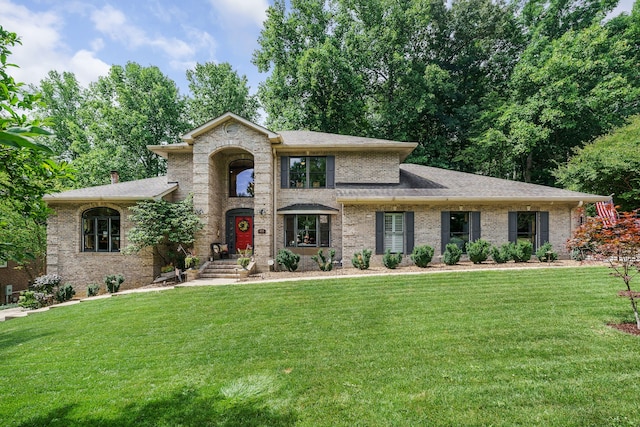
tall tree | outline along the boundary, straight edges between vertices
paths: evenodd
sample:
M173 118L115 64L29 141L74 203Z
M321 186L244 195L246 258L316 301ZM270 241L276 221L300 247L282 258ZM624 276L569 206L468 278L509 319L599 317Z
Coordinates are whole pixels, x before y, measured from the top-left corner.
M619 128L607 135L598 138L594 141L575 151L574 155L565 165L561 165L555 173L560 183L569 188L574 190L606 195L614 193L615 204L620 205L623 211L630 211L640 208L640 116L633 116L628 125Z
M250 90L246 76L240 76L234 71L229 63L216 64L211 62L203 64L196 64L195 68L186 72L191 96L186 100L187 114L192 125L198 126L229 111L253 121L257 119L259 104L256 96L249 93Z

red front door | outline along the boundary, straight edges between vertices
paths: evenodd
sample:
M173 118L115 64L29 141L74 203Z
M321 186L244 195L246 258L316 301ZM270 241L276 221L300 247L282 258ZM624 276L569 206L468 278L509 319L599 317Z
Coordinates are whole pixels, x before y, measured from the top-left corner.
M235 244L236 250L244 250L248 248L252 248L253 244L253 218L250 216L235 216Z

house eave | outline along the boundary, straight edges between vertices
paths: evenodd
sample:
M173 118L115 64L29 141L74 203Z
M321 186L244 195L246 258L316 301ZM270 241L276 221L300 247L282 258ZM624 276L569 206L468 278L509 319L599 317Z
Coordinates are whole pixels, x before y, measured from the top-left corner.
M526 197L522 196L514 197L509 196L484 198L480 197L457 197L453 196L433 197L423 197L409 196L389 197L381 196L359 197L339 196L336 198L337 202L345 204L377 204L400 203L426 205L438 205L455 203L476 204L533 203L558 204L574 204L581 205L585 203L592 203L610 200L608 196L595 196L589 195L587 196L551 197Z
M193 153L193 146L186 143L178 143L176 144L152 145L147 145L146 148L156 154L168 160L169 153Z
M274 148L279 155L286 155L297 154L308 155L319 152L363 152L363 147L358 145L349 145L330 143L323 144L321 143L309 144L283 144ZM371 145L364 148L368 152L395 152L399 153L401 162L405 160L413 150L417 147L418 143L411 143L391 142L393 143Z

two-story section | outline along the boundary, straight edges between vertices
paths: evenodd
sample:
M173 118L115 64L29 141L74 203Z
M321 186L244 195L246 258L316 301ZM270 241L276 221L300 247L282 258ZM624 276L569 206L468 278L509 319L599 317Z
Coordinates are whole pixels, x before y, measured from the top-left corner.
M337 259L347 268L354 253L367 248L375 252L373 263L379 263L385 251L405 254L405 264L410 262L408 256L416 245L431 245L440 256L448 243L455 243L465 250L467 243L481 238L497 245L524 240L530 241L536 248L548 241L565 257L564 245L579 221L577 208L585 203L605 201L607 197L413 164L403 163L418 144L310 131L273 131L231 113L226 113L184 135L182 143L148 146L150 150L167 159L167 176L69 191L44 197L53 211L48 224L48 272L58 274L71 283L98 282L107 274L120 273L132 278L128 286L147 285L159 272L162 262L150 251L124 256L120 249L127 246L127 234L132 226L129 207L141 200L165 199L178 202L193 193L195 208L205 225L195 241L194 250L204 263L214 258L213 248L222 248L231 254L251 250L257 271L273 268L278 251L286 249L301 255L300 270L315 270L318 266L309 258L320 250L335 250Z

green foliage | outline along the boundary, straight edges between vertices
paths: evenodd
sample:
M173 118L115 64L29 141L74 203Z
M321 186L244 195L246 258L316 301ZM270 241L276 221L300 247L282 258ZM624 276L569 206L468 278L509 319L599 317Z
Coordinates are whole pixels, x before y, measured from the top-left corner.
M554 251L552 246L550 242L545 242L535 253L537 259L541 262L552 262L558 259L558 253Z
M199 264L200 260L198 257L190 254L185 257L184 262L185 268L188 269L193 268L197 268Z
M231 112L252 121L257 120L259 104L255 95L250 95L247 77L238 75L232 68L229 63L219 63L208 62L204 64L196 64L194 69L186 71L191 97L186 99L187 112L191 124L197 127L227 112Z
M241 257L237 259L237 263L241 268L246 270L251 261L251 258L247 257Z
M331 271L333 267L333 259L336 253L335 249L329 249L327 258L325 257L322 249L319 249L318 254L311 257L311 259L317 263L321 271Z
M89 297L96 296L99 294L101 286L99 284L95 283L92 283L87 286L87 296Z
M411 260L415 263L415 265L422 268L426 268L433 258L434 252L434 248L428 245L419 245L415 246L410 256Z
M203 224L193 206L193 197L191 193L185 200L173 203L164 200L139 202L130 208L132 212L131 220L135 225L127 234L129 245L125 248L124 253L136 253L147 247L153 247L162 258L165 264L171 264L170 253L176 253L178 245L189 247L194 243L196 232L203 228Z
M48 275L44 275L37 278L35 280L31 287L34 291L49 294L53 293L53 289L59 286L62 280L62 277L56 274L50 274Z
M391 253L390 249L387 249L385 253L382 258L383 264L386 268L393 269L394 269L401 263L402 259L402 253Z
M354 254L351 261L353 266L361 270L365 270L369 268L370 264L370 259L372 255L372 251L368 249L363 249L363 250Z
M560 182L571 190L601 194L615 194L615 201L622 211L628 211L640 207L640 114L630 118L629 124L595 140L581 148L576 148L569 162L559 167L554 173Z
M109 275L105 276L104 281L104 282L109 293L116 293L118 292L121 285L125 280L125 276L118 274L120 275Z
M491 244L483 239L478 239L477 241L471 242L467 245L467 253L470 259L474 264L478 264L483 262L487 260L489 256L491 248Z
M491 257L496 263L500 264L505 263L513 259L512 256L512 251L513 245L510 243L506 243L499 246L493 246L490 251Z
M512 259L516 262L527 262L530 260L533 253L533 244L529 241L520 241L517 243L512 243L511 251Z
M76 293L71 284L66 284L63 286L58 287L54 294L55 300L60 303L71 300Z
M36 297L36 291L22 291L19 296L18 305L21 307L28 309L39 309L42 305L40 299Z
M294 253L286 249L282 249L277 252L276 261L281 265L282 265L290 272L297 270L300 259L300 255Z
M454 243L450 243L445 246L445 250L443 254L443 262L448 265L454 265L458 263L463 253L462 249L458 245Z

